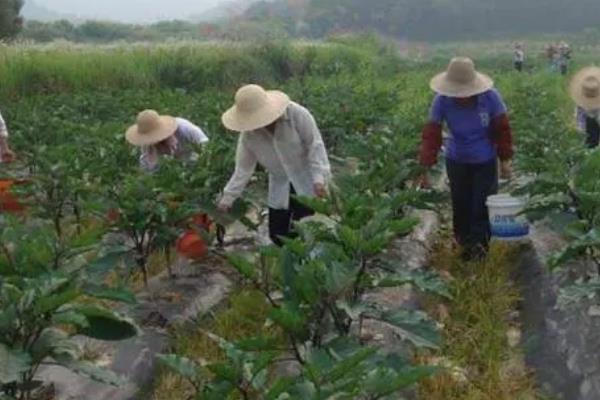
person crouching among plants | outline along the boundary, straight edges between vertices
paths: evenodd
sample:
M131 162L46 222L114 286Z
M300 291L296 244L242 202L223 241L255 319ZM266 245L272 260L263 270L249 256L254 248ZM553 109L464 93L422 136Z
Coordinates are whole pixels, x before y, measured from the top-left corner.
M9 145L8 130L5 122L1 114L0 117L0 159L2 163L12 163L15 159L15 153L11 149Z
M226 186L218 205L221 212L228 212L237 198L241 196L258 164L265 168L269 174L269 234L272 241L278 246L282 246L282 238L293 237L292 223L312 215L313 211L297 201L293 195L324 198L327 194L327 186L331 176L329 159L322 137L314 118L307 109L292 101L285 93L278 91L267 91L257 85L248 85L240 88L235 97L235 105L222 115L223 125L230 130L240 132L237 148L235 172Z
M570 85L570 94L576 105L576 112L577 128L586 135L586 146L591 149L598 147L600 143L600 68L596 67L587 67L578 72L573 78Z
M154 110L145 110L138 114L136 124L130 127L126 133L126 139L130 144L141 148L140 165L142 169L148 172L152 172L158 169L160 157L166 155L181 159L193 159L194 155L192 146L209 142L208 137L200 128L184 118L176 118L169 116L161 116Z
M503 178L510 178L512 171L511 160L513 156L512 134L506 107L491 78L476 71L473 61L467 58L454 58L450 63L447 71L435 76L429 85L436 94L431 110L429 122L422 131L422 142L420 150L420 164L428 169L437 163L437 157L442 145L442 131L444 123L450 133L445 146L446 167L451 189L454 231L456 242L463 248L463 256L466 260L481 259L487 254L491 234L491 230L486 203L487 197L498 192L498 157L500 161L500 170ZM425 187L429 186L427 172L421 179L421 186Z

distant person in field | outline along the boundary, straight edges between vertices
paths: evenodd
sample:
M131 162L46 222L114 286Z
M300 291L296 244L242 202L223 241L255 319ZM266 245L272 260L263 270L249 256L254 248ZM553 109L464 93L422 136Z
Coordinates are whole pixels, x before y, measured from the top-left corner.
M571 59L571 48L567 43L563 41L558 46L557 55L558 53L558 67L562 75L567 75L568 71L568 66Z
M4 163L12 163L15 159L15 153L11 149L9 145L9 141L8 136L9 136L7 126L1 114L0 117L0 160Z
M514 48L514 67L516 71L521 72L523 71L525 60L525 54L524 47L522 43L515 43Z
M577 124L578 129L585 134L585 141L588 148L597 148L600 143L600 68L596 67L586 67L575 75L571 82L570 89L570 93L577 106L576 108Z
M463 256L466 260L479 259L486 256L491 235L491 230L486 203L488 196L496 194L498 189L498 159L500 159L500 170L502 177L508 179L512 173L511 160L513 156L512 134L506 107L491 78L476 71L473 61L467 58L454 58L450 63L447 71L436 76L431 80L430 86L436 93L431 109L429 120L422 133L422 142L420 152L420 164L429 169L437 163L438 154L443 144L442 132L444 124L449 132L445 147L446 168L449 179L452 199L454 231L456 240L463 250ZM420 183L422 187L429 187L428 173L424 173Z
M240 197L254 173L258 163L269 173L269 236L276 245L282 246L282 238L293 237L292 223L312 215L313 211L294 199L295 194L307 197L326 197L328 184L331 176L330 165L325 145L315 119L307 109L294 102L285 94L279 91L265 91L262 87L255 85L248 85L239 89L235 97L235 105L222 115L223 124L230 130L240 133L237 148L235 172L226 186L219 204L219 209L224 212L228 212L236 199Z
M141 148L140 165L142 169L148 172L152 172L158 169L161 156L170 156L180 159L192 159L196 156L193 151L193 146L205 143L209 141L203 130L186 119L159 115L155 110L145 110L138 114L137 122L126 131L126 139L130 144Z
M550 43L552 44L548 44L545 48L545 53L548 63L551 72L556 72L558 67L558 49L556 44Z

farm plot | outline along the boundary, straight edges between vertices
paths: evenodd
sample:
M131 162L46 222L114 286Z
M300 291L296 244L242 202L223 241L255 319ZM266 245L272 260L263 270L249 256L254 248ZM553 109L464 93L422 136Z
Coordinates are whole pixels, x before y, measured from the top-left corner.
M21 400L52 393L47 383L38 382L37 371L46 364L58 364L86 376L115 386L124 382L108 368L102 368L81 346L81 336L112 342L129 339L145 331L148 314L125 316L113 310L133 310L140 297L158 301L151 282L181 279L181 267L200 276L216 269L236 284L228 302L183 324L165 324L173 353L153 356L162 366L154 387L144 388L147 398L240 398L244 399L399 398L427 376L448 376L448 364L438 362L445 355L444 328L438 315L427 316L426 305L385 307L369 300L372 291L410 287L426 303L451 305L457 286L429 270L409 268L407 255L392 251L398 238L409 236L418 223L416 210L444 208L444 194L413 189L412 181L420 172L415 160L420 128L426 117L431 96L426 84L435 67L403 62L378 43L216 49L213 59L201 49L111 50L86 54L85 49L56 52L51 60L38 50L18 55L0 72L7 77L2 111L11 128L11 140L20 157L17 164L1 169L6 180L23 179L12 191L25 208L17 214L2 213L0 245L0 357L9 368L0 369L0 394ZM314 113L335 162L336 182L327 201L306 201L320 215L299 225L300 238L288 241L282 249L251 244L241 252L220 245L215 227L196 223L198 214L206 214L220 225L244 224L248 237L259 226L264 188L260 178L250 189L249 201L238 204L233 215L221 215L213 205L233 168L236 137L221 128L220 114L230 103L236 86L251 81L281 88ZM523 172L543 174L550 167L559 182L577 158L576 136L564 135L563 104L557 105L561 82L545 74L532 81L498 69L499 84L514 112ZM197 149L198 160L188 164L168 159L154 175L139 172L136 153L124 142L123 133L138 111L147 108L187 118L205 128L212 141ZM203 261L173 268L178 237L191 230L201 236L209 252ZM399 339L391 347L366 328L375 324L390 327ZM482 397L498 395L493 384L484 390L475 383L454 393L480 393ZM544 147L540 131L555 132L562 150ZM549 83L555 97L529 96ZM536 185L520 189L547 199L552 192L538 193ZM504 357L509 344L499 339L497 357ZM98 86L72 65L89 68ZM483 363L480 376L496 373ZM467 370L471 359L454 360ZM231 65L237 55L247 62ZM550 166L537 164L544 155ZM512 302L498 317L511 311ZM461 385L452 377L450 385Z

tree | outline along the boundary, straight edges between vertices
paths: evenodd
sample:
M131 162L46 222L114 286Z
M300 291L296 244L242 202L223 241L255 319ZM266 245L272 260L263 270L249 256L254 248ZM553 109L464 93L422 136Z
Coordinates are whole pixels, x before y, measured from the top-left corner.
M23 21L20 15L21 8L23 7L24 1L22 0L0 0L0 39L9 38L17 34L22 26Z

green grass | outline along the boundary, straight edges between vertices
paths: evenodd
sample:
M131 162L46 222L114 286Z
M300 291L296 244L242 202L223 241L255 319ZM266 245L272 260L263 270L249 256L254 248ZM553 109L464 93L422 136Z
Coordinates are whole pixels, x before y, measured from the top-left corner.
M449 306L449 313L443 317L445 344L437 357L440 365L449 367L448 372L426 381L421 387L421 398L431 400L520 400L539 399L531 373L525 366L522 353L519 346L513 347L509 344L508 335L510 331L519 330L518 322L511 317L520 299L519 288L510 279L518 252L518 248L497 244L493 246L487 261L479 263L463 263L448 244L444 243L439 245L432 258L433 266L444 275L452 277L451 286L454 298ZM432 313L439 313L439 309L432 307Z

